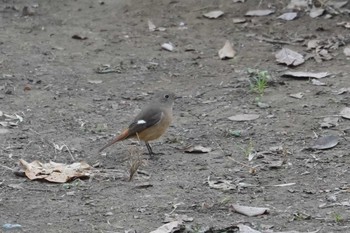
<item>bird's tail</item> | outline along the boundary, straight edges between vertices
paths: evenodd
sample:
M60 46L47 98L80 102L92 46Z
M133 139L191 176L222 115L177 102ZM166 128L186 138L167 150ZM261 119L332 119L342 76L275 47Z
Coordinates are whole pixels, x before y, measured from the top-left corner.
M102 151L113 144L117 142L125 139L128 138L129 134L129 130L127 129L125 130L119 135L114 139L107 144L98 151L100 152Z

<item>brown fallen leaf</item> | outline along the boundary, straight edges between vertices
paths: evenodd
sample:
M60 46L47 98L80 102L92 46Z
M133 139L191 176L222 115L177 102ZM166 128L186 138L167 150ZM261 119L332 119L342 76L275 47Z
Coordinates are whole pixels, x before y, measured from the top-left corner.
M218 54L221 60L230 59L232 59L235 55L236 53L233 48L229 40L228 39L225 43L224 47L218 51Z
M244 206L236 204L232 204L232 207L235 212L245 215L250 217L257 216L265 214L268 214L269 210L269 208L256 207Z
M50 182L59 183L65 183L77 178L88 178L91 174L91 166L84 162L77 162L72 164L68 164L56 163L51 161L48 163L42 163L36 160L30 163L29 163L22 159L20 159L19 162L21 167L25 173L26 176L31 180L42 179L46 180Z

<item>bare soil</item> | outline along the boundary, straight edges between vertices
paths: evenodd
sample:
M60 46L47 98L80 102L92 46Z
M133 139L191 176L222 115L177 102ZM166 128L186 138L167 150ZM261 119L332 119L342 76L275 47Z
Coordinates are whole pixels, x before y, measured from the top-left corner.
M84 0L66 1L0 0L0 55L0 112L23 117L23 121L0 134L0 224L20 224L23 232L149 232L163 225L166 214L186 215L194 221L185 223L198 231L207 227L221 228L240 223L248 225L257 230L289 231L350 232L350 178L349 130L349 120L339 118L337 127L323 129L319 126L324 117L336 115L349 104L349 92L338 96L336 92L343 87L350 87L349 75L350 71L349 61L343 53L343 46L330 51L334 59L320 63L311 58L294 70L321 72L329 72L334 75L321 80L326 86L315 86L307 79L282 78L281 73L293 69L276 63L274 54L284 46L304 54L308 53L305 45L310 39L335 40L349 36L349 29L335 25L343 21L349 21L349 15L341 14L329 19L322 17L312 19L302 10L298 19L291 21L277 20L277 16L284 12L289 1L256 1L235 4L231 1L174 1L110 0L98 1ZM174 122L167 133L160 141L152 143L154 152L163 152L154 159L142 154L145 163L131 182L127 182L130 157L148 152L143 144L130 140L117 144L100 154L97 150L126 127L137 113L159 89L173 91L181 97L174 105ZM70 163L83 160L94 166L94 176L87 180L76 180L68 184L56 184L31 180L16 175L9 169L16 169L20 158L31 161ZM268 71L272 79L261 97L250 88L248 68ZM306 150L320 136L330 134L341 136L339 144L331 150ZM252 218L233 212L230 205L237 204L270 208L270 213ZM270 5L277 11L269 16L248 18L247 24L233 24L232 17L243 17L248 10L265 9ZM220 61L217 53L228 38L238 54L232 60ZM212 148L212 152L200 154L183 153L183 148L189 145L200 145ZM229 181L236 186L226 191L208 186L208 179ZM253 121L235 122L228 120L229 116L246 113L259 114L259 118ZM201 17L203 13L221 8L225 13L223 17L212 20ZM99 74L95 69L109 63L118 72ZM167 30L150 32L147 23L148 19ZM171 41L175 47L173 52L162 50L160 44ZM34 12L22 17L23 6L31 6ZM304 93L303 99L290 98L289 94ZM252 161L248 161L247 153L259 152ZM282 166L271 167L271 161L283 161ZM264 108L257 106L257 98L270 107ZM284 41L289 44L269 42L261 38ZM283 147L274 152L270 147ZM83 40L73 38L76 34ZM241 135L233 136L239 130Z

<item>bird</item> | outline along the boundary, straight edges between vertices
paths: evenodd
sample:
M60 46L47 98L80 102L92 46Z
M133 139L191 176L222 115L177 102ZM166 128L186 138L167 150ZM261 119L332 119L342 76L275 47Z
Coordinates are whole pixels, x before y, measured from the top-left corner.
M117 142L127 139L132 138L136 138L141 141L144 141L150 156L155 154L150 146L149 142L157 139L162 136L170 125L172 121L173 115L173 107L176 96L173 92L163 91L159 91L155 93L154 97L151 102L142 109L140 113L136 116L128 127L120 134L99 150L101 152L108 147Z

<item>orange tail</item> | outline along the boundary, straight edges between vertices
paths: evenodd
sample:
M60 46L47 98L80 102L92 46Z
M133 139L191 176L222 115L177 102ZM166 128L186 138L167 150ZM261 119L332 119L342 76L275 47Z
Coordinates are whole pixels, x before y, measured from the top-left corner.
M105 149L115 143L122 140L126 139L129 135L129 130L127 129L125 130L118 136L106 145L99 150L99 152L103 151Z

